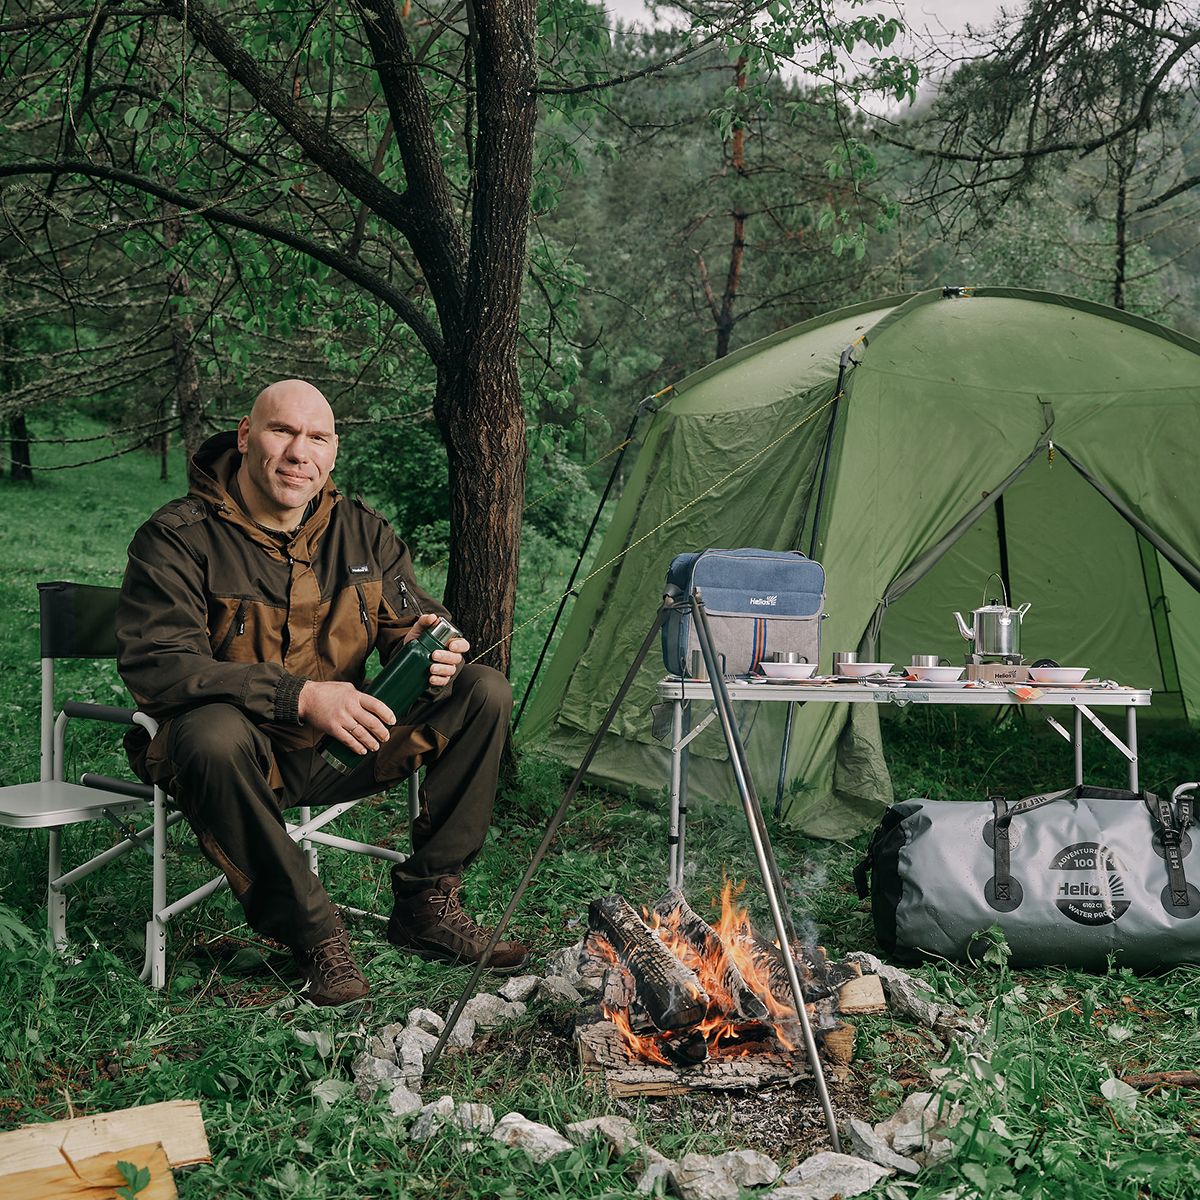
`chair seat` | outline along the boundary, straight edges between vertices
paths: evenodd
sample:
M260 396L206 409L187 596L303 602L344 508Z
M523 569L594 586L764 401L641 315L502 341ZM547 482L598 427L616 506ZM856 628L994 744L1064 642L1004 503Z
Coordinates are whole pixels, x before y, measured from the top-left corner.
M103 818L105 810L119 816L142 811L149 807L143 800L66 782L49 781L20 784L0 788L0 825L15 828L48 828L59 827Z

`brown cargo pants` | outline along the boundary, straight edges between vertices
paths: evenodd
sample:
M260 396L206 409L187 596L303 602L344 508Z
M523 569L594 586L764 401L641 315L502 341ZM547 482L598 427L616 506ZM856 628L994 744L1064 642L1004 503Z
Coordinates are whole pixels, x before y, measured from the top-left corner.
M393 889L398 896L420 891L442 876L459 874L477 856L489 827L512 700L510 685L502 674L482 665L464 665L456 675L448 696L420 702L401 716L386 744L346 775L329 766L314 749L281 750L238 708L225 704L202 705L172 720L167 745L173 780L167 785L197 836L202 852L225 874L253 929L299 950L314 945L334 932L335 910L319 879L311 872L305 852L287 834L283 813L286 808L304 805L322 806L380 793L422 765L426 768L420 792L420 813L411 830L412 856L391 869ZM274 761L284 782L281 790L269 786Z

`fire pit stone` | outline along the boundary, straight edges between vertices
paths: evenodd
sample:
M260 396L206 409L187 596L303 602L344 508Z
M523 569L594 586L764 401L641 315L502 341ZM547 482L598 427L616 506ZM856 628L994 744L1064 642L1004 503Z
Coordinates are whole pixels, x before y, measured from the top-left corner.
M692 1153L684 1155L670 1171L671 1184L682 1200L737 1200L741 1189L773 1183L780 1175L779 1166L768 1156L755 1150L737 1150L714 1156Z
M551 975L540 980L536 986L536 995L547 1002L559 1004L566 1003L577 1005L582 1003L584 998L582 994L566 976L558 975Z
M416 1008L410 1012L407 1021L407 1026L437 1036L443 1031L445 1022L436 1012L426 1008ZM382 1033L392 1028L388 1025Z
M450 1123L465 1134L489 1135L496 1125L496 1119L492 1109L488 1104L472 1102L462 1102L455 1107Z
M406 1082L403 1070L394 1062L387 1059L377 1057L365 1051L355 1057L351 1066L351 1071L355 1081L355 1090L358 1098L365 1101L371 1098L377 1090L385 1086L390 1086L398 1082Z
M498 990L498 995L505 1000L511 1002L523 1002L528 1000L537 987L540 980L539 976L531 974L512 977L506 981Z
M423 1106L409 1134L410 1141L427 1142L440 1127L449 1121L455 1111L455 1103L452 1096L444 1094L437 1099Z
M835 1197L853 1197L868 1191L883 1179L895 1173L890 1169L854 1156L825 1151L811 1156L802 1162L784 1177L784 1185L766 1194L772 1200L831 1200Z
M857 1156L885 1167L889 1167L906 1174L915 1175L920 1169L920 1165L913 1159L895 1152L882 1135L878 1133L869 1123L857 1118L850 1118L843 1128L844 1141Z
M551 1127L533 1121L518 1112L510 1112L498 1121L491 1135L493 1139L505 1145L524 1150L533 1161L540 1165L561 1154L571 1150L571 1143Z
M524 1016L527 1010L524 1003L517 1001L507 1001L491 993L479 993L470 999L464 1007L460 1021L470 1017L478 1028L487 1029Z
M423 1104L422 1097L403 1083L396 1083L392 1088L387 1098L387 1106L392 1115L396 1117L403 1117L419 1111Z

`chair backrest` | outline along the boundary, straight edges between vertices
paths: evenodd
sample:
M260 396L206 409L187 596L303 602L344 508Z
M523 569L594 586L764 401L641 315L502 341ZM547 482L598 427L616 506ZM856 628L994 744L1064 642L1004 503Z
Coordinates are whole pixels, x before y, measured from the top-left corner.
M116 658L115 616L121 589L62 581L39 583L41 674L40 749L40 778L46 782L54 777L55 660L63 658Z
M39 583L41 655L43 659L68 658L116 658L115 614L120 594L120 588L81 584L65 581Z

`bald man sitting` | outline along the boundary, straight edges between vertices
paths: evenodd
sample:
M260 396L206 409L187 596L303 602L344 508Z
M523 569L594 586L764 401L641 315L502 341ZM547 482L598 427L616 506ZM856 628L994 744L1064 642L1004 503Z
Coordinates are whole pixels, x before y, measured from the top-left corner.
M153 741L137 728L125 740L135 771L170 791L194 830L205 855L224 872L252 928L291 947L307 979L311 1002L333 1006L362 998L369 991L338 913L284 825L285 808L318 805L379 793L424 764L420 814L411 831L413 855L391 869L394 898L387 939L424 957L477 962L490 936L463 911L459 897L461 875L482 846L490 821L511 702L510 686L499 672L462 661L469 646L463 638L434 653L426 691L408 712L395 712L362 690L372 649L386 662L425 627L450 614L416 584L408 550L384 518L360 501L344 498L330 480L338 445L332 409L317 388L297 379L267 386L236 430L207 440L189 465L189 496L166 505L138 530L131 544L117 620L120 672L140 706L161 722ZM362 756L358 766L345 775L326 764L314 747L328 733ZM526 960L525 946L502 941L490 961L495 969L515 969Z

